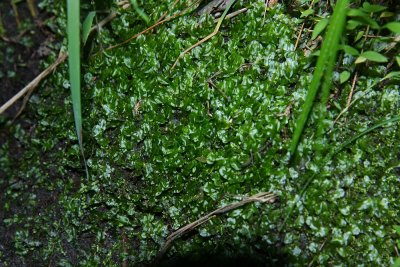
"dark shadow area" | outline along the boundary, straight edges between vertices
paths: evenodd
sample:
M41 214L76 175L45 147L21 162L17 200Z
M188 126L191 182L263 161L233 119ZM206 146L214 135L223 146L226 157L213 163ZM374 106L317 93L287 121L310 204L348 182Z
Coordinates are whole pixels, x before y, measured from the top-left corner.
M170 267L177 267L181 266L192 267L242 267L281 266L286 266L288 263L288 257L281 251L274 247L268 254L262 253L234 251L227 251L223 249L219 249L218 251L209 253L205 252L201 253L197 252L182 256L174 256L169 258L165 258L160 262L151 266Z

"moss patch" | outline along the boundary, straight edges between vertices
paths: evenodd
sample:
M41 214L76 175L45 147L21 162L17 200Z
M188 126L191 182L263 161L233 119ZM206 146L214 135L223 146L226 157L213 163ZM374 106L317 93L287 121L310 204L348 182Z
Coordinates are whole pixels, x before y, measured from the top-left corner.
M264 21L262 1L239 1L235 6L248 6L247 12L223 23L222 32L184 57L176 69L170 69L177 56L185 49L213 30L214 25L212 17L182 16L122 47L89 57L84 68L84 142L91 178L85 178L75 134L65 65L49 78L31 102L32 121L29 127L7 123L6 127L25 151L17 160L8 152L15 141L11 139L1 146L0 166L8 177L2 181L2 232L11 229L2 239L13 240L0 247L0 258L7 264L13 262L61 265L120 265L123 259L136 266L150 261L171 232L224 205L260 191L272 191L279 195L280 203L273 205L252 204L215 219L202 226L190 236L177 241L167 256L187 256L197 252L262 256L261 264L281 262L283 258L290 264L303 265L313 261L318 265L335 264L353 265L362 261L367 265L387 265L394 260L394 234L392 226L399 216L400 207L396 199L399 194L399 125L391 125L362 137L323 166L315 156L314 133L312 118L299 149L299 158L289 166L287 152L294 126L294 120L304 99L311 76L313 58L305 58L301 50L294 51L296 19L287 15L280 6L268 11ZM320 146L328 152L375 122L399 114L400 97L398 84L388 83L368 94L351 109L346 121L342 120L328 133ZM146 27L131 9L125 12L102 31L95 42L95 49L117 43ZM328 124L332 122L345 105L347 94L338 94L329 110ZM167 8L150 1L143 6L154 22ZM305 180L316 172L320 172L310 185L302 202L298 202ZM359 88L366 87L379 77L373 73L359 78ZM296 203L294 211L283 226L284 220L292 203ZM370 71L376 71L379 67L371 66ZM349 90L350 83L340 90Z

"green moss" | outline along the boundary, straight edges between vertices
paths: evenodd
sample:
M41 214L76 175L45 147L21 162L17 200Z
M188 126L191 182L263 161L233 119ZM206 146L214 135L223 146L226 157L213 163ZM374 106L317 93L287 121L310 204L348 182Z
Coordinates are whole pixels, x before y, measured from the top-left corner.
M198 18L189 14L172 21L122 47L90 57L83 69L84 142L91 178L86 180L79 157L79 150L74 132L70 98L67 88L66 66L60 68L41 88L31 106L37 125L29 133L17 124L8 126L15 137L25 148L18 171L12 173L11 155L1 156L0 165L16 184L7 187L4 205L8 210L4 218L7 227L15 227L12 233L15 255L22 262L41 263L56 262L60 265L114 265L125 257L134 265L151 260L171 232L224 205L260 191L273 191L280 196L280 204L270 205L253 204L231 212L204 225L190 238L176 241L168 255L184 255L197 250L211 251L222 247L229 251L258 252L276 260L283 252L292 265L305 265L313 259L316 265L352 265L363 261L367 265L387 265L394 260L391 228L399 216L398 161L399 134L398 125L392 125L362 137L322 167L314 155L312 118L299 149L300 159L289 167L286 154L297 114L305 96L310 79L310 61L298 50L294 52L296 19L285 15L282 7L271 9L263 20L263 2L238 1L236 7L246 5L250 10L224 23L220 34L185 56L175 70L170 69L177 56L186 48L213 30L214 24L211 17ZM398 115L400 100L398 85L389 83L358 101L347 116L326 135L323 146L329 151L380 119ZM103 29L95 44L95 49L121 41L146 27L131 9ZM154 22L167 7L150 1L142 6ZM331 123L345 105L347 94L342 94L327 115ZM302 201L298 201L304 182L318 170L322 171L312 182ZM296 201L295 209L282 231L278 232L290 204ZM361 75L358 88L366 88L375 78ZM38 199L50 193L55 195L51 205L43 205ZM292 104L290 117L280 115ZM5 153L11 144L5 143L0 150ZM24 209L17 209L14 203L24 203ZM276 248L276 243L283 243L282 252ZM11 255L0 254L7 263ZM370 71L379 71L378 66L371 66ZM214 87L207 82L212 76Z

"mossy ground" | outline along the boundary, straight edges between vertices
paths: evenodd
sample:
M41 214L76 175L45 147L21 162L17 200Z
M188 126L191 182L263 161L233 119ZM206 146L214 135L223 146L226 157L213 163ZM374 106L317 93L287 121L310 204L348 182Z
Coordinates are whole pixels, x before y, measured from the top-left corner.
M315 149L328 153L359 132L384 119L399 115L400 99L398 85L390 82L375 88L352 107L347 115L336 124L331 123L345 106L351 84L337 85L331 100L327 123L333 127L318 146L314 144L313 117L310 121L295 162L288 163L287 152L293 130L311 78L314 59L295 49L297 21L278 5L263 16L264 8L262 1L238 1L237 6L247 6L248 11L223 24L220 34L194 50L182 59L176 69L170 70L173 62L183 50L210 33L215 25L211 17L182 16L122 47L89 56L83 67L84 144L91 178L85 178L75 134L68 83L67 66L60 67L30 100L29 110L19 122L2 121L3 129L9 136L1 147L0 165L5 178L1 180L0 259L4 266L39 265L82 266L119 266L125 261L134 266L150 262L171 232L224 205L260 191L271 191L279 195L279 202L274 204L251 204L210 221L188 236L177 241L166 256L187 256L197 252L199 257L217 252L226 255L253 255L259 265L272 264L306 265L312 261L317 265L389 265L395 257L393 225L399 222L399 125L389 125L360 138L321 167L323 160L315 155ZM124 12L94 39L94 51L122 41L146 27L132 10ZM358 83L360 90L380 78L379 66L371 65L361 74ZM143 6L155 22L169 6L150 1ZM298 201L305 181L317 172L302 201ZM296 207L285 222L289 208L294 202ZM13 146L18 146L21 154L13 154ZM60 20L65 16L60 5Z

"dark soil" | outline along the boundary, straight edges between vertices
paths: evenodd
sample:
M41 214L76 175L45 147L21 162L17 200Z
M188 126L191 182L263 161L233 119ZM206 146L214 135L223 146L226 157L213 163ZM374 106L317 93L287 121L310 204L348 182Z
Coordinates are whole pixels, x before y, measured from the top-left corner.
M17 4L18 19L14 12L10 1L3 1L0 4L0 18L4 27L4 32L0 34L0 81L1 85L0 104L2 105L12 97L31 81L42 71L40 67L40 61L50 54L50 50L47 46L54 41L54 35L45 25L45 21L50 18L49 14L39 11L38 15L33 19L25 1ZM22 105L22 98L6 111L6 116L15 116ZM17 21L19 21L19 28L17 22Z
M38 14L34 18L28 8L26 0L17 4L18 15L16 16L10 1L0 1L0 26L4 25L0 30L0 82L1 86L0 93L0 105L4 104L36 77L44 68L41 63L50 53L49 45L56 41L54 35L46 25L46 20L52 19L49 14L37 8ZM35 266L34 262L23 262L14 252L13 238L18 227L6 227L3 220L13 214L40 216L41 212L55 203L58 197L58 192L46 190L33 185L22 177L10 180L6 171L0 168L0 254L13 266L22 266L26 265ZM4 125L7 120L15 117L23 105L24 98L22 98L9 108L0 117L0 147L7 142L9 154L12 161L11 165L16 175L19 167L19 162L23 156L25 149L24 144L13 136L10 126ZM36 209L27 210L25 206L20 203L11 203L9 210L4 210L5 195L15 184L26 184L25 192L26 196L32 193L38 196L38 205ZM31 134L35 127L35 122L29 114L25 113L13 123L19 124L24 131ZM0 266L2 266L2 260L0 260Z

